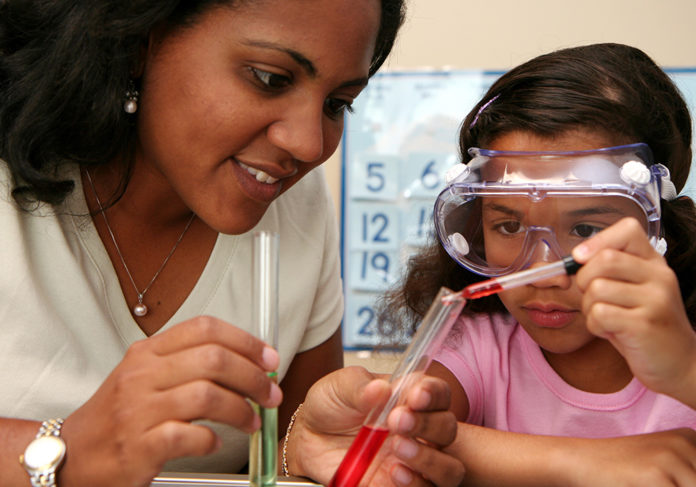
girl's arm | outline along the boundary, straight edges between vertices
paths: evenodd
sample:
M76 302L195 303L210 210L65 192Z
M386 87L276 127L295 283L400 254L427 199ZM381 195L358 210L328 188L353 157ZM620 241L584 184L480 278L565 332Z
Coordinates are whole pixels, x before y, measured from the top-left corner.
M279 409L279 421L278 428L279 434L283 436L292 415L304 398L312 385L322 377L342 367L343 363L343 355L341 331L339 327L336 332L325 342L316 347L296 355L293 360L281 384L283 392L283 401Z
M583 291L583 312L587 318L587 327L593 333L608 340L625 358L635 376L648 387L658 392L669 395L696 409L696 334L686 314L676 276L663 257L652 248L637 220L626 218L606 229L573 250L574 259L586 265L577 272L577 283Z
M530 435L504 432L459 422L457 440L446 450L464 461L466 472L464 486L525 487L675 487L684 487L696 485L696 432L690 429L682 429L642 435L603 439L588 439Z

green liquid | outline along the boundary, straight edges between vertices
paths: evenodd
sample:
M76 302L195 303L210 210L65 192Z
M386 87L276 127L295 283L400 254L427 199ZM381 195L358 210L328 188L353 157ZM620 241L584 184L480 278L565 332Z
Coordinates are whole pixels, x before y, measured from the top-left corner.
M252 405L261 418L262 424L261 428L252 434L250 440L249 467L249 485L255 487L272 487L276 486L278 463L278 423L277 408L263 408L252 402Z

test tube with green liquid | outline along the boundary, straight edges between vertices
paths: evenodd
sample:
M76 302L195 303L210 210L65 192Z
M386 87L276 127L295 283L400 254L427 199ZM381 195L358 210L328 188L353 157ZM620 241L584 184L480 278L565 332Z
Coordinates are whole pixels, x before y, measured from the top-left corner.
M259 231L254 234L253 243L253 262L252 319L256 329L256 335L277 350L278 330L278 233ZM252 434L250 440L249 465L249 485L255 487L267 487L276 486L278 462L278 427L277 408L264 408L252 402L255 411L260 415L262 423L261 428ZM277 380L277 371L268 373L273 380Z

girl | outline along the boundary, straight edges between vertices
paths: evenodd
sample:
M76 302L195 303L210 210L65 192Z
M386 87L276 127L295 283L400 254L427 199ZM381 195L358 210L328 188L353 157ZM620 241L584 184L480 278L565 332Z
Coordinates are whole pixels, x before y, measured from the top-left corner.
M442 285L456 290L482 278L505 274L559 259L571 253L584 265L575 276L554 277L469 303L429 372L448 381L453 389L452 409L459 421L458 438L450 450L466 464L468 485L633 485L694 485L696 481L696 415L690 393L679 392L685 383L693 386L696 337L692 326L696 319L696 212L689 198L676 198L690 171L691 120L685 104L672 82L643 52L625 45L601 44L563 50L535 58L502 76L464 121L460 135L461 157L466 165L437 199L434 216L440 243L413 259L403 287L389 296L387 313L408 309L416 320ZM683 374L672 376L682 366Z
M322 172L314 170L334 152L342 133L343 116L390 51L403 17L403 0L281 0L134 1L0 0L0 334L0 485L113 485L146 486L159 471L238 472L247 463L248 434L261 424L246 399L279 409L279 431L283 431L313 382L342 366L340 323L342 312L337 230ZM319 463L303 462L303 442L286 441L286 472L328 481L339 462L346 426L358 427L375 393L363 395L367 375L348 370L321 381L295 424L309 423L318 437L336 448ZM404 432L428 440L414 457L384 473L383 481L409 485L453 484L462 467L437 449L452 441L455 423L439 413L448 406L445 383L436 380L422 389L433 400L420 403L410 419L439 418L430 430ZM251 230L256 228L280 233L280 353L250 335ZM279 386L266 377L269 370L278 370ZM443 467L428 473L423 461Z

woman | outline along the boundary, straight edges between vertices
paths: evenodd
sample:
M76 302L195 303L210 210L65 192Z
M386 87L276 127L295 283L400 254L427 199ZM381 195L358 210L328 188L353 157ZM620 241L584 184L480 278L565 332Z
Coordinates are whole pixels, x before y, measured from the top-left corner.
M401 0L129 2L10 1L0 5L0 150L3 193L0 210L3 239L0 313L3 396L0 405L1 485L18 485L27 479L16 459L35 435L41 420L66 418L44 424L38 436L62 436L68 452L65 460L53 459L50 468L37 471L22 461L33 481L51 482L51 469L56 468L58 485L146 485L159 470L238 471L246 462L246 435L260 426L246 398L268 407L279 406L281 430L314 381L343 365L339 326L342 310L336 227L321 173L314 170L336 149L342 130L344 113L389 53L402 18ZM280 353L249 335L250 240L252 228L280 233ZM436 423L423 438L438 446L451 441L450 417L435 411ZM319 396L336 384L361 391L364 377L347 370L318 385ZM426 482L416 461L394 467L393 476L416 486ZM435 383L426 410L443 411L444 384ZM338 463L290 473L325 480ZM445 465L459 465L430 447L419 446L419 459L431 456ZM311 413L326 415L322 407L309 405L297 421L311 423ZM279 371L280 388L265 376L271 369Z

